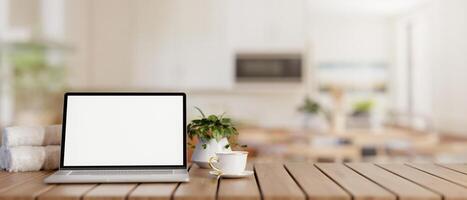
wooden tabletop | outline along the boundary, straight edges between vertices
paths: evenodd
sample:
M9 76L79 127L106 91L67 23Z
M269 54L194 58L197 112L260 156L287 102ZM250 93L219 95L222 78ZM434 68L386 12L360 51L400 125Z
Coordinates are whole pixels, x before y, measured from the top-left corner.
M402 164L340 163L259 163L250 166L255 172L255 176L241 179L217 179L209 174L207 169L201 169L193 165L189 171L191 180L187 183L99 184L70 184L56 185L43 183L43 179L51 173L46 171L38 172L14 173L0 172L0 200L12 199L17 200L37 199L42 200L56 200L63 199L67 200L80 199L86 200L103 199L110 200L131 199L135 200L166 199L206 199L241 200L272 199L297 200L301 199L320 200L458 200L467 200L467 164Z

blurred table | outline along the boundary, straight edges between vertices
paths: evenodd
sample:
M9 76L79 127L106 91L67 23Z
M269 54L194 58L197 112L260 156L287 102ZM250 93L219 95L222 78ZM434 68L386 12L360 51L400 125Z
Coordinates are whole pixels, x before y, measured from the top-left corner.
M309 131L299 130L276 129L256 128L246 128L240 130L239 143L246 144L256 151L259 157L265 156L268 157L274 156L286 159L291 158L299 158L296 160L321 160L340 161L344 160L353 161L360 161L365 156L365 152L374 152L374 157L381 158L388 158L396 155L405 157L411 159L419 155L427 156L433 159L441 151L447 151L448 148L437 148L440 146L438 135L429 133L423 133L397 128L386 127L380 130L362 129L350 129L341 133L315 134Z

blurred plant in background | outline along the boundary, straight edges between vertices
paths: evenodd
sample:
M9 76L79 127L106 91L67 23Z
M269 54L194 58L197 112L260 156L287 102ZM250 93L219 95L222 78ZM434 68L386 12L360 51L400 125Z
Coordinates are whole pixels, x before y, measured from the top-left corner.
M302 113L303 115L303 129L312 131L314 133L322 133L327 132L329 128L328 117L328 113L324 111L324 110L318 101L315 100L308 96L306 96L302 105L298 107L298 111Z
M381 124L377 118L376 117L374 113L372 113L375 107L375 102L370 99L366 99L368 100L363 100L355 102L352 107L352 111L351 116L346 125L350 128L357 128L372 129L376 129L381 126L379 125Z
M355 116L369 116L371 112L374 107L374 102L371 100L362 100L364 101L360 101L355 103L354 102L352 115Z
M13 71L13 82L15 105L16 115L17 121L29 123L31 120L40 123L54 123L59 122L60 118L61 102L61 98L66 86L64 59L63 53L65 49L58 45L35 42L23 42L10 44L9 54Z
M299 111L303 113L310 114L316 114L320 112L321 111L321 107L319 103L313 99L312 99L308 96L306 97L305 98L303 103L298 109Z

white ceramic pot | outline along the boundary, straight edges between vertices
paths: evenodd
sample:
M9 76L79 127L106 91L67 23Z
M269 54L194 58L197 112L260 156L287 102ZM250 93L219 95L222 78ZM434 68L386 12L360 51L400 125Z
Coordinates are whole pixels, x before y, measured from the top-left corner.
M321 134L328 133L329 131L329 125L324 116L317 114L304 114L304 120L303 128L310 131L314 134Z
M216 156L217 151L218 152L230 152L231 150L230 146L227 148L224 147L229 144L227 138L222 138L221 140L217 141L216 139L212 139L208 141L201 141L197 144L192 156L192 162L197 164L199 167L204 168L210 168L209 165L209 159L212 157ZM203 144L206 144L206 148L203 148Z

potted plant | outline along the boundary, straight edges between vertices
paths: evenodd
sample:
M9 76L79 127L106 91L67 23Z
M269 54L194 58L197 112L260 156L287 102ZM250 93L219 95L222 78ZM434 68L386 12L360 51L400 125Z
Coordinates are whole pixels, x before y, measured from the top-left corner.
M371 113L374 107L374 102L371 100L363 100L357 102L353 104L353 110L351 114L351 118L349 126L355 128L371 128L373 124L372 123L372 117Z
M195 107L201 114L201 118L195 119L190 122L187 126L187 133L191 142L196 138L198 139L198 143L196 145L189 143L190 147L195 148L192 157L192 162L196 163L199 167L204 168L209 168L208 160L215 155L216 152L222 152L231 151L232 145L236 146L237 144L233 142L229 144L229 139L234 138L232 137L238 135L238 131L234 126L231 119L226 117L222 114L223 115L212 115L206 116L199 108Z
M326 118L322 115L325 114L322 108L318 102L308 96L306 96L303 103L298 109L299 112L303 113L304 117L304 121L303 128L307 130L310 129L314 132L315 132L319 133L324 132L328 129L328 125L326 121Z

